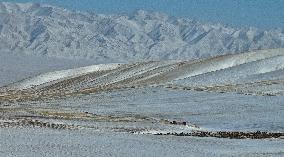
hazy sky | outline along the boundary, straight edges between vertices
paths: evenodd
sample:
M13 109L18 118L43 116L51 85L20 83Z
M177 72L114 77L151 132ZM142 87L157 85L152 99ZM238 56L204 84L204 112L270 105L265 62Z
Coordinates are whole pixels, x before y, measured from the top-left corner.
M61 6L67 8L75 10L83 10L94 11L98 13L130 13L138 9L164 12L170 15L181 17L191 17L202 21L217 22L234 26L252 26L262 28L273 28L277 27L284 28L284 0L0 0L0 1L21 2L38 2Z

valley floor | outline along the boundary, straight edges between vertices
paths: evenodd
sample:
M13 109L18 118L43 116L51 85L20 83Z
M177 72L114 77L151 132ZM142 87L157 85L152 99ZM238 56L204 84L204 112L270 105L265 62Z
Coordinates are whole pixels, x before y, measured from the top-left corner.
M44 101L35 101L12 103L2 103L0 111L1 120L0 134L1 140L0 144L2 156L127 156L283 156L284 140L283 142L284 122L283 118L284 112L283 104L284 96L258 96L229 93L217 93L201 92L152 86L152 87L129 88L61 99L52 99ZM282 133L281 138L252 139L246 138L242 139L207 137L163 135L156 136L155 133L179 132L191 132L194 131L230 131L253 132L257 131ZM173 121L181 122L185 121L188 125L172 125Z

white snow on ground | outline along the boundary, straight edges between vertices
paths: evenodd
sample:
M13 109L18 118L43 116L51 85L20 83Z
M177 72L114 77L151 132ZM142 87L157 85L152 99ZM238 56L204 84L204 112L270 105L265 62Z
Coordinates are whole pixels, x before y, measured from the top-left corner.
M25 89L30 88L36 86L46 83L54 81L61 79L65 79L82 75L92 72L108 70L111 70L116 68L121 64L115 63L111 64L103 64L95 65L84 67L74 69L64 70L46 73L39 75L35 77L24 80L18 83L13 84L10 88Z
M240 78L237 82L245 82L249 81L254 82L258 82L262 80L284 80L284 70L282 69L283 70L278 70L265 73L259 74L255 74L249 75L244 78Z
M65 69L76 68L89 65L98 64L100 64L89 60L76 59L70 60L71 59L66 59L50 57L37 56L31 55L8 53L9 52L0 51L0 87L15 82L25 79L29 77L30 78L34 77L37 75L44 73L61 70Z
M150 134L154 135L160 133L164 134L171 133L190 133L194 131L206 131L206 129L192 126L184 126L178 127L177 126L173 127L159 130L158 129L154 130L156 129L149 130L145 130L138 132L135 133L138 134Z
M238 54L236 55L229 55L206 59L200 62L190 65L188 69L188 73L182 76L177 77L175 80L180 80L188 78L194 76L207 73L210 72L214 72L220 70L225 69L243 64L260 60L267 59L273 57L284 55L284 49L275 49L271 50L264 50L252 52ZM263 65L263 69L267 66ZM230 75L226 77L230 78ZM281 64L281 63L282 62L278 63ZM266 67L269 68L269 66Z
M176 132L189 132L200 129L212 131L254 131L283 132L284 72L284 49L274 49L235 54L250 50L284 47L283 29L263 31L251 28L238 29L212 24L202 24L193 20L176 18L158 13L139 11L131 16L109 15L97 15L93 13L75 12L51 6L36 4L26 4L0 3L0 48L0 86L9 84L7 88L22 89L27 89L37 86L51 88L41 88L49 92L55 89L62 93L75 87L79 89L96 86L101 87L105 85L116 87L135 87L110 90L103 90L89 94L84 94L58 99L51 94L47 102L44 97L40 97L40 101L29 101L21 98L21 93L29 95L29 90L22 92L4 91L1 95L0 109L10 108L12 112L14 108L66 110L82 113L115 117L124 117L126 121L116 122L97 122L95 118L90 121L78 120L66 120L68 124L83 125L91 123L96 129L87 129L83 126L78 130L54 130L47 128L16 127L10 128L0 128L0 154L4 156L161 156L165 157L180 156L283 156L283 139L256 140L246 139L241 140L210 138L143 135L146 134ZM232 93L200 92L192 91L182 87L193 86L216 86L228 84L238 91L257 93L280 94L274 97L269 96L247 95ZM166 124L171 120L186 121L188 126ZM92 59L73 60L45 57L47 56ZM118 64L113 62L130 62L143 59L143 62L124 64ZM132 134L127 131L143 129L139 134ZM54 83L59 83L60 88L52 87ZM128 132L118 132L114 129L123 129ZM75 79L86 74L92 74L80 79ZM59 118L50 122L63 122ZM199 60L184 61L193 58L199 58ZM166 89L164 85L170 85L174 86ZM182 88L174 88L175 85L181 85ZM23 102L13 104L14 100ZM218 56L213 59L208 56ZM223 57L219 54L228 54ZM100 64L109 62L113 64ZM147 60L158 60L153 62Z
M102 86L107 85L113 85L119 87L127 85L140 85L141 81L149 85L156 84L165 84L169 83L174 84L190 86L212 86L216 85L253 83L253 81L267 81L276 80L280 81L283 80L283 76L281 72L284 68L284 49L273 49L271 50L266 50L216 57L214 57L202 60L188 61L159 61L141 62L129 64L102 64L78 68L58 71L46 73L11 84L8 88L19 89L25 89L40 85L47 86L72 78L75 78L84 75L88 73L91 74L98 71L106 71L106 73L92 75L91 77L86 78L86 81L74 83L65 87L71 89L71 88L82 89L86 87ZM277 88L277 91L272 91L273 89L271 85L266 92L278 93L282 88ZM247 90L250 88L246 86ZM275 72L278 72L276 76ZM278 85L282 86L283 84Z
M248 63L217 70L219 71L211 71L207 73L203 73L198 75L175 81L175 83L182 84L188 84L197 86L206 85L226 84L251 82L251 81L248 76L254 75L254 77L259 76L258 78L261 79L261 76L264 77L264 74L271 75L271 72L275 71L282 72L280 71L284 69L284 52L283 55L275 57L270 58L266 58L264 59L251 62L246 62ZM265 79L269 78L267 75ZM275 78L274 76L274 79L278 79L277 77ZM281 74L279 77L281 78ZM210 69L210 67L207 68Z
M189 132L200 129L210 131L257 131L280 132L284 132L283 121L283 108L284 96L278 96L273 97L267 96L262 96L244 95L233 93L216 93L200 92L184 90L169 89L161 87L143 87L141 88L117 90L86 95L82 95L77 97L71 97L64 99L54 99L46 101L34 102L36 103L24 102L13 105L14 107L41 108L51 108L62 109L77 112L87 112L99 115L109 115L121 117L147 117L151 119L155 119L154 124L152 120L128 123L122 122L118 124L113 122L108 124L104 122L91 124L103 131L108 131L112 128L122 127L136 131L137 128L144 128L145 133L149 133L162 130L177 132ZM158 119L182 121L186 121L189 126L177 125L170 125L162 123L156 123ZM80 120L77 124L85 125Z
M214 156L218 157L223 156L239 156L266 157L268 156L279 157L283 156L283 149L284 145L282 140L240 140L228 139L208 138L160 136L140 135L100 132L85 130L71 131L34 128L5 128L1 130L0 138L1 152L2 156L44 156L48 157L61 156L67 156L71 157L84 156L113 157L113 156L126 157L178 157L195 157Z

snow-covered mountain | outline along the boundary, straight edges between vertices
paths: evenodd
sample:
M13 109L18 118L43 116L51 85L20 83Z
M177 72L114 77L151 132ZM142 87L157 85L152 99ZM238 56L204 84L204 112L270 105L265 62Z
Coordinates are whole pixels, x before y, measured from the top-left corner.
M3 2L5 3L0 3L0 49L7 52L32 54L48 56L72 58L86 58L101 62L124 62L142 60L184 59L201 58L228 53L232 53L243 52L257 49L280 48L284 48L284 29L266 30L260 30L256 28L233 28L217 24L204 24L191 19L171 17L161 13L154 12L138 11L132 15L104 15L92 13L72 11L52 6L28 3L24 4Z

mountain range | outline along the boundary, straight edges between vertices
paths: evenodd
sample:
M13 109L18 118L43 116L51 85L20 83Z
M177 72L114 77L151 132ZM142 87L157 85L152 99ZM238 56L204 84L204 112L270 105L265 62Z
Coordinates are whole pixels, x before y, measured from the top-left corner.
M34 3L16 3L2 2L0 5L0 47L2 52L17 54L28 54L40 56L44 56L66 58L78 58L89 59L98 63L107 62L129 62L151 60L163 60L176 59L180 60L201 58L205 58L225 54L230 54L262 49L279 48L284 48L284 29L280 28L271 30L263 30L255 28L235 28L219 24L206 23L202 23L192 19L172 17L162 13L139 10L132 14L128 15L109 15L97 14L93 12L81 12L69 10L63 8Z

